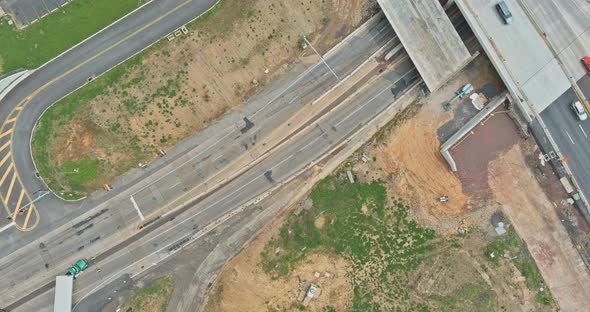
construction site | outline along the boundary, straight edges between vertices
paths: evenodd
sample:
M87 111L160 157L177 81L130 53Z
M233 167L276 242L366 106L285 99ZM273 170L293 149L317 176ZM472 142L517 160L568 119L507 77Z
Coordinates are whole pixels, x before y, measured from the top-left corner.
M584 311L590 303L590 218L580 157L586 135L581 113L572 114L572 103L590 106L568 68L551 46L551 39L524 41L540 28L535 22L524 0L505 1L514 12L514 21L494 2L420 0L330 1L299 3L252 0L241 9L234 0L194 25L180 26L170 39L147 50L120 71L98 78L46 110L30 143L38 180L62 196L94 204L64 224L4 256L5 284L22 279L19 290L4 287L5 307L26 309L45 306L54 284L45 280L61 269L51 256L61 250L65 259L77 257L84 267L69 278L66 304L80 310L123 311L202 311L207 312L264 311ZM15 269L23 255L39 254L44 268L25 278ZM517 69L520 54L510 44L507 33L542 52ZM562 122L571 128L562 135L553 128ZM94 192L102 184L105 192Z
M300 200L290 206L227 264L211 290L205 311L262 311L304 310L323 311L411 310L416 309L466 311L553 311L558 306L565 311L585 310L584 293L590 288L590 281L585 264L588 260L588 224L575 202L579 197L546 150L536 144L547 140L531 132L523 115L483 50L479 47L470 49L445 78L425 79L427 91L413 99L383 127ZM358 236L358 240L337 238L341 235ZM406 233L403 223L417 233ZM360 194L350 199L346 193ZM390 228L395 234L379 228Z

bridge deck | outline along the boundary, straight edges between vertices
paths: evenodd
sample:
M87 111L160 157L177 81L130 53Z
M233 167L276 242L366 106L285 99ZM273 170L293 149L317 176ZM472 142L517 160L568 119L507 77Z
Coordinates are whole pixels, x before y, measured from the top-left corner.
M470 56L470 54L443 9L438 0L378 0L378 2L426 84L431 91L438 89L449 77L463 66Z

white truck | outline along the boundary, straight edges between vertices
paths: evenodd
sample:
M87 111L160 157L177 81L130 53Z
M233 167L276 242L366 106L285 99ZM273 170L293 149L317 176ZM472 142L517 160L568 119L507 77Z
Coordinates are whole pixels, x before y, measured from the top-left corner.
M56 277L55 293L54 308L54 312L72 312L72 305L73 285L74 275L65 275Z

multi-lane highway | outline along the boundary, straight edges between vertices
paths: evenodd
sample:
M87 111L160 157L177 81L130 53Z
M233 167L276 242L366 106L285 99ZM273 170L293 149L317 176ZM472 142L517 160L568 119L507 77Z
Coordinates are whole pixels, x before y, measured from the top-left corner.
M263 92L252 97L240 110L234 111L200 133L180 144L147 170L136 170L123 178L112 192L102 194L79 203L65 203L51 196L45 197L17 221L17 225L1 233L4 239L0 242L0 306L40 311L47 307L53 278L79 258L92 258L91 269L76 282L76 301L124 273L135 273L171 254L170 247L205 229L220 217L231 215L317 159L394 102L397 94L419 79L415 69L402 50L394 59L394 65L375 59L400 44L390 26L381 14L370 20L326 54L324 58L338 78L321 62L296 64L283 78L268 85ZM35 121L50 104L86 82L88 77L97 75L179 26L207 8L191 1L179 2L164 1L142 7L154 18L125 19L110 27L120 30L107 35L102 32L38 70L1 101L0 114L4 119L0 135L0 166L0 196L10 217L15 209L31 201L33 191L44 187L35 175L30 155L29 139ZM41 219L36 231L25 233L17 231L31 229ZM460 19L457 10L451 20Z
M391 89L394 84L411 85L412 81L417 81L418 75L408 58L404 58L396 67L385 72L355 96L339 104L338 108L325 115L321 119L311 123L302 131L292 138L289 143L249 170L214 193L198 202L181 214L174 216L174 220L163 223L158 231L150 232L141 239L130 242L124 249L107 249L105 254L100 254L90 271L76 280L75 300L83 299L86 295L125 273L134 275L161 261L174 252L173 246L178 243L187 243L186 239L195 234L210 222L255 200L259 195L278 185L304 168L315 160L321 157L339 142L347 137L394 101ZM43 264L37 259L32 261L38 266ZM33 308L41 307L43 300ZM94 268L100 268L100 273Z
M299 129L291 129L288 120L296 111L302 111L339 82L322 63L317 62L299 75L276 83L266 92L256 97L241 111L228 116L197 137L197 143L188 150L189 142L177 148L184 155L151 174L141 176L129 183L120 194L101 203L85 216L64 225L33 242L25 245L14 252L15 246L6 244L7 250L3 250L4 257L0 260L0 269L4 275L0 306L16 301L23 294L35 289L45 281L62 272L73 259L101 254L115 245L125 237L129 237L137 233L137 226L153 220L169 221L163 217L166 212L185 203L187 208L193 207L194 201L190 198L209 190L216 184L233 191L239 187L227 185L227 177L214 183L209 182L214 173L218 176L225 166L243 165L256 158L268 148L262 138L282 137L275 132L297 133ZM391 47L395 43L393 33L386 21L375 17L324 57L339 77L345 78L373 54L385 46ZM215 205L223 204L224 210L210 209L208 215L203 211L191 226L202 226L223 212L236 207L230 200L241 202L264 191L265 186L249 183L260 179L250 177L241 184L256 187L238 196L226 196ZM323 140L333 144L340 135L348 133L338 129L348 125L348 121L374 114L376 110L368 110L365 115L357 110L342 122L335 125L334 135L324 134L307 147L313 147L314 155L322 151L319 146L329 147ZM265 160L264 178L272 185L285 177L278 160ZM281 162L294 168L304 165L309 159L292 158ZM392 93L383 91L378 94L391 100L386 104L391 103ZM391 78L400 77L400 73L389 73ZM151 226L138 235L149 234ZM247 127L244 117L248 118L251 128ZM217 197L229 192L219 190ZM289 155L296 155L296 150L290 150ZM268 145L280 143L270 140ZM408 79L412 76L408 74L403 78ZM18 289L10 286L18 284Z
M588 155L590 155L590 120L578 120L571 107L572 103L579 100L574 91L570 88L541 113L541 117L555 141L563 156L569 159L567 163L586 197L590 194L590 162L588 162ZM585 76L577 82L586 97L590 97L590 76Z

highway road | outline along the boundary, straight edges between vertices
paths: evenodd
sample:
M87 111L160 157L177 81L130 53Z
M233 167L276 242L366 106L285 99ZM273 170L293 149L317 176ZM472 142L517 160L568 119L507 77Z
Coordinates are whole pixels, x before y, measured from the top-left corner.
M135 171L122 178L119 184L115 184L115 190L108 193L100 193L80 203L66 203L49 195L36 204L45 220L36 231L23 233L13 228L2 233L3 239L0 243L0 256L4 256L36 239L45 232L55 229L94 207L110 207L109 205L134 208L129 196L134 194L134 202L140 206L146 218L155 205L161 204L166 200L159 195L177 191L172 186L183 192L192 184L184 185L178 182L167 183L174 173L182 173L181 165L192 166L199 166L197 178L191 176L190 183L198 183L213 173L222 169L235 157L242 154L241 147L229 152L238 145L253 145L249 138L236 139L244 125L243 117L247 116L256 124L249 132L253 138L261 138L277 127L295 110L335 85L337 81L329 72L327 68L318 62L311 64L299 64L284 78L270 84L264 92L255 96L240 110L233 112L198 134L169 151L167 156L145 170ZM386 21L378 17L367 24L345 40L334 50L326 54L326 58L340 76L345 77L386 43L393 40L392 33ZM134 215L121 215L121 224L140 222L133 208ZM30 190L41 189L40 181L31 173L30 184L26 184ZM157 198L151 203L146 203L145 192L156 193L152 198ZM35 120L35 111L26 111L23 118ZM28 134L23 130L18 133L28 141ZM218 158L219 150L225 150L226 157ZM126 200L120 200L122 191L127 191ZM214 143L217 150L206 149ZM30 155L22 151L20 155ZM202 161L207 159L211 164ZM115 201L106 202L109 198ZM218 154L208 159L214 153ZM154 182L160 178L160 183Z
M393 68L381 63L379 70L369 73L371 77L384 71L378 79L347 86L352 91L330 100L326 109L318 110L327 92L340 83L321 62L296 64L283 78L272 83L240 109L226 116L202 132L180 144L147 170L137 170L125 176L113 192L104 193L79 204L65 204L49 196L37 203L41 218L49 219L48 223L40 225L42 231L22 233L13 228L2 233L4 239L0 244L0 306L31 308L25 304L51 287L51 281L78 258L94 258L90 271L101 268L99 277L86 272L87 282L81 277L76 295L78 299L100 286L98 282L119 276L123 271L143 270L147 265L136 261L155 261L170 253L168 244L182 242L188 233L197 233L218 218L238 209L280 183L333 147L393 102L392 86L397 93L419 77L406 57L401 57ZM84 83L84 74L77 74L77 70L99 61L101 54L53 80L30 90L15 89L7 98L7 103L16 103L15 109L0 108L6 118L0 134L0 148L0 168L4 172L0 178L0 193L24 194L23 185L32 190L42 186L32 171L25 175L29 158L13 155L27 155L29 145L21 142L30 136L33 123L50 101L50 86L72 75L80 78L79 83ZM339 78L344 79L368 61L374 61L373 56L387 52L399 43L387 21L379 14L323 56ZM34 75L25 81L25 87L36 81ZM20 176L9 175L15 167L19 168ZM12 160L12 169L6 169L10 162L1 163L4 158ZM353 90L361 90L350 100L346 101ZM2 180L11 181L11 186L5 187ZM75 208L77 213L65 214Z
M590 120L581 121L576 118L571 108L571 104L578 99L572 89L569 89L556 100L546 109L541 113L541 117L545 123L563 155L569 158L567 163L570 167L576 180L582 189L583 192L587 197L590 193L590 162L588 162L588 155L590 155ZM590 76L586 75L579 80L578 84L586 97L590 97Z
M130 186L117 187L121 192L99 204L77 220L73 220L31 243L20 245L18 251L13 244L5 243L7 248L2 250L4 256L0 261L0 270L3 275L0 306L7 305L17 299L22 294L32 290L60 273L76 258L98 255L122 240L137 233L137 226L154 219L163 222L169 219L158 217L181 205L184 201L191 202L190 197L201 193L209 187L204 181L227 166L233 164L240 155L248 155L252 158L259 156L256 144L261 138L270 137L294 112L310 106L312 102L338 83L325 66L318 62L293 78L278 82L246 105L243 110L227 116L198 136L196 145L194 141L179 145L177 151L169 151L169 155L175 153L183 155L151 173L144 173L129 181ZM324 57L340 77L345 77L377 51L394 43L393 32L385 20L376 18L366 24ZM211 209L211 216L202 213L194 226L198 229L220 213L217 209ZM285 175L279 165L266 179L275 183ZM265 189L257 184L247 184L256 188L241 195L259 194ZM303 165L297 158L282 163L294 166ZM245 115L254 126L246 131ZM227 210L234 206L226 198L223 203ZM149 234L150 226L139 235ZM355 116L366 116L355 111ZM392 98L391 92L383 92L381 96L386 93ZM327 133L315 142L324 137L331 138ZM346 121L336 127L344 127ZM238 201L244 197L235 197ZM192 149L185 151L192 144Z
M391 90L394 85L403 85L407 87L420 80L417 72L407 56L403 56L396 65L388 68L385 72L362 88L357 94L342 102L334 109L315 122L311 123L302 131L292 138L290 142L240 176L209 196L199 201L183 212L175 216L173 220L164 222L157 231L150 232L141 239L130 243L123 249L111 251L107 250L105 255L99 255L91 268L76 280L75 301L80 300L92 292L125 273L133 276L168 257L175 252L174 246L190 243L186 239L196 234L209 223L239 208L245 208L263 194L304 169L315 160L320 158L383 110L395 102ZM47 300L36 300L34 305L28 305L26 309L41 309L52 296L46 295ZM42 265L39 259L35 259L36 265Z

